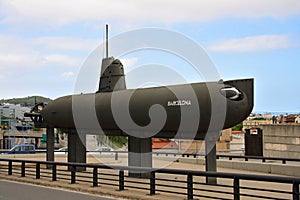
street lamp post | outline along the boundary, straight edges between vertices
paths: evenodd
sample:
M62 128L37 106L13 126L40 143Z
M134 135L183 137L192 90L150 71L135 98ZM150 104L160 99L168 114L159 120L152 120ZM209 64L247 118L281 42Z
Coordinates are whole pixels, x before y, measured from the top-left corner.
M11 147L11 145L10 142L11 144L10 138L10 134L11 122L9 118L8 121L8 149L12 148Z

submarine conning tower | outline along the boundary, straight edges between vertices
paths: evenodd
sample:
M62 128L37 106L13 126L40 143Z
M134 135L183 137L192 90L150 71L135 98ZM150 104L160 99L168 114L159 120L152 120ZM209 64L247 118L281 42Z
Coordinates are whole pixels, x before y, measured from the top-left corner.
M106 57L102 59L102 60L99 85L98 90L96 93L107 92L111 92L121 90L125 90L126 88L125 78L124 69L122 64L120 60L113 57L109 57L108 54L109 54L108 47L108 24L106 24L106 37L105 41L106 53Z
M124 68L120 60L113 57L107 57L102 59L101 72L99 84L99 88L97 92L97 93L102 92L110 92L115 91L122 90L126 89L125 76L124 72Z

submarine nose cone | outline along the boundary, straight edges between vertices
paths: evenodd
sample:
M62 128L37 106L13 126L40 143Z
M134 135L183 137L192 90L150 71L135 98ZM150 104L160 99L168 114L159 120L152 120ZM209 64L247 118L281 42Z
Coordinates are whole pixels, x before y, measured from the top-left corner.
M68 128L73 127L72 107L72 103L71 96L64 96L66 97L61 97L51 102L41 111L41 115L46 123L50 125L52 125L57 128Z
M223 88L222 88L220 92L222 95L228 99L227 104L227 106L225 122L224 128L229 128L241 122L247 118L251 112L253 108L254 91L253 90L254 80L252 79L243 79L241 80L231 81L227 81L223 83L227 86Z
M51 124L52 119L51 114L52 113L54 113L55 112L52 105L54 103L53 102L49 103L41 112L41 115L46 122Z
M57 122L57 117L56 113L57 115L56 106L57 108L55 100L50 103L41 111L41 115L43 119L48 125L52 125L56 127L58 125Z

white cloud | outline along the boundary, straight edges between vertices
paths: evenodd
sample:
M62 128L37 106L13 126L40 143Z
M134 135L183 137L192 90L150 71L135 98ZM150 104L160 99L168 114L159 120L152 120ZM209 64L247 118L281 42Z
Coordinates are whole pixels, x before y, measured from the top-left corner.
M80 62L80 60L78 60L67 55L57 54L52 54L50 55L46 55L44 58L44 63L51 64L57 64L68 67L73 67L77 66Z
M76 50L83 51L89 51L93 49L94 49L97 44L97 41L95 40L90 39L86 39L71 37L41 37L32 40L33 44L38 45L40 45L50 50L65 50L72 51Z
M52 64L67 67L78 67L82 61L81 58L65 54L60 53L54 54L50 54L46 51L42 49L37 50L37 44L49 45L56 40L56 41L61 40L59 44L55 44L48 48L63 49L72 48L74 49L79 48L77 49L83 48L83 51L87 49L90 51L93 47L88 48L89 44L82 42L81 44L82 39L78 38L72 38L73 43L66 40L67 42L63 44L63 40L54 38L54 39L49 38L49 42L46 42L46 39L27 40L15 37L0 35L0 69L7 69L18 68L22 67L33 68L45 66L49 64L54 65Z
M246 1L236 0L212 0L206 1L192 0L188 1L176 0L153 0L149 1L117 0L112 1L108 0L60 0L59 2L50 0L26 0L28 1L18 0L13 1L3 0L0 3L0 12L4 13L5 18L1 21L8 23L30 21L55 24L59 25L73 22L94 20L107 21L115 20L123 22L125 21L133 23L141 22L175 23L180 22L203 21L233 17L252 18L269 17L280 18L300 14L300 1L296 0L267 0L263 1L257 0Z
M8 52L10 53L0 53L0 63L3 64L22 64L23 67L27 66L33 63L37 56L30 53L14 53Z
M278 49L287 48L293 46L293 43L292 43L287 35L261 35L257 36L254 36L242 38L234 39L230 39L222 41L220 41L210 45L207 49L211 51L222 52L248 52L265 51Z
M35 67L36 63L42 60L40 53L36 51L29 47L27 42L21 39L14 37L0 35L0 70L1 68L16 67L14 66L23 67Z
M134 66L138 61L138 58L136 57L132 57L134 58L128 58L120 59L124 67L126 67L126 68Z
M60 75L65 78L69 78L74 76L74 73L72 72L64 72Z

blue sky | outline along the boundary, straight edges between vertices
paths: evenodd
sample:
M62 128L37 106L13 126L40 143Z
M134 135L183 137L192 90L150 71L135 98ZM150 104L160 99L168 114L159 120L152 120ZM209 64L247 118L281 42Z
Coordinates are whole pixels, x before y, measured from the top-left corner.
M110 26L110 38L131 30L151 27L165 29L177 32L184 35L193 40L203 47L215 65L221 78L225 80L251 77L255 79L255 102L254 111L291 112L300 112L300 86L299 82L300 68L300 1L296 0L272 0L258 1L222 0L182 1L176 0L128 1L116 0L110 1L84 0L63 0L56 2L48 0L41 1L35 0L24 1L20 0L0 0L0 98L10 98L37 95L41 95L53 98L73 93L77 77L83 63L93 50L103 41L104 27L107 22ZM121 58L127 73L143 64L152 63L160 63L172 67L189 82L203 81L192 73L186 72L185 63L181 60L161 52L153 52L149 50L132 53ZM133 77L127 76L128 87L139 87L133 84ZM162 83L168 84L161 75ZM104 53L100 52L99 60ZM177 81L170 81L171 85Z

